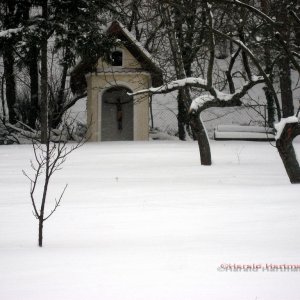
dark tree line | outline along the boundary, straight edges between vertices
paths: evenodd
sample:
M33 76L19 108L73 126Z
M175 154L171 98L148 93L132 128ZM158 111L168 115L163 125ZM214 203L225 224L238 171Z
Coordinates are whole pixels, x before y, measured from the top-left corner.
M93 60L100 53L108 52L114 42L107 38L102 29L106 21L102 13L109 10L110 2L103 0L77 0L73 1L63 0L5 0L0 2L0 54L2 58L5 96L8 112L8 120L12 125L18 121L16 107L18 95L18 80L17 75L19 71L27 73L29 78L30 99L27 108L28 112L26 122L32 129L41 129L44 142L48 125L54 129L61 123L63 114L68 107L69 109L67 94L68 89L67 80L68 71L75 63L77 58ZM56 55L56 63L58 62L60 71L57 75L59 83L55 88L50 80L49 67L49 51Z

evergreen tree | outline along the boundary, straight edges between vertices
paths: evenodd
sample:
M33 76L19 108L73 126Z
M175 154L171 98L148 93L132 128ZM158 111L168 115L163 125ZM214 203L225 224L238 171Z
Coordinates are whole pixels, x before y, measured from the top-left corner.
M14 74L15 64L17 59L20 66L28 68L30 76L31 102L29 125L34 128L37 121L44 124L49 122L50 126L55 127L60 123L66 99L66 81L68 69L75 64L77 58L93 60L104 52L108 52L113 43L103 32L103 25L107 23L102 14L109 9L110 3L106 0L76 0L72 1L66 0L18 0L12 1L8 0L1 3L1 13L6 21L1 24L1 30L12 29L10 34L0 36L3 60L7 61L5 71L7 79L6 88L6 98L10 115L10 121L16 122L13 107L15 103L16 93ZM61 68L60 86L49 105L49 94L46 90L50 86L49 77L46 73L47 63L47 54L49 50L48 40L51 40L51 46L57 54ZM39 80L39 60L41 64L41 77ZM41 111L42 103L46 103ZM41 131L45 132L45 128Z

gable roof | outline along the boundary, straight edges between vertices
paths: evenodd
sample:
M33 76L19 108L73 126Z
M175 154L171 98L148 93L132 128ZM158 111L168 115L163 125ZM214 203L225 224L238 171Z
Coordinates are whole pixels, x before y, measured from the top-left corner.
M146 71L150 73L152 81L152 85L155 87L159 86L163 84L163 80L162 71L156 62L151 55L135 38L121 23L117 21L113 21L110 25L107 30L107 34L113 36L121 41L122 45L135 57L142 67L142 71ZM74 68L71 73L71 78L70 82L72 91L74 93L79 93L85 91L86 87L86 82L85 75L90 72L95 71L96 63L98 62L92 61L89 62L85 61L80 61ZM100 58L100 54L98 58Z

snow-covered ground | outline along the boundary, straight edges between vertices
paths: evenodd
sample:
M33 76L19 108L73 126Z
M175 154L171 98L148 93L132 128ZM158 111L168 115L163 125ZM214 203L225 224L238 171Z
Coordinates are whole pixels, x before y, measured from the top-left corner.
M29 185L21 170L31 170L29 161L33 154L30 145L0 147L0 300L67 300L71 299L108 300L300 300L300 270L276 270L269 265L300 264L300 186L290 184L276 150L267 142L212 142L213 167L200 167L197 146L195 142L161 141L147 142L125 142L89 143L70 155L64 167L53 180L50 194L53 198L63 189L65 182L69 184L62 204L57 211L45 224L44 248L37 248L37 221L33 218L29 194ZM252 269L234 269L234 265L250 264ZM299 153L300 143L295 143ZM264 269L268 263L269 269Z

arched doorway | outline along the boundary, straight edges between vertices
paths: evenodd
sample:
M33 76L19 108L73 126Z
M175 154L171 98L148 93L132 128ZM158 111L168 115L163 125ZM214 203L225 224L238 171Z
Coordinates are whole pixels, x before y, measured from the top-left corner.
M134 129L133 118L133 98L126 93L131 92L128 88L122 87L113 87L106 90L103 94L102 99L101 122L101 141L116 141L133 140L134 138L133 127Z

